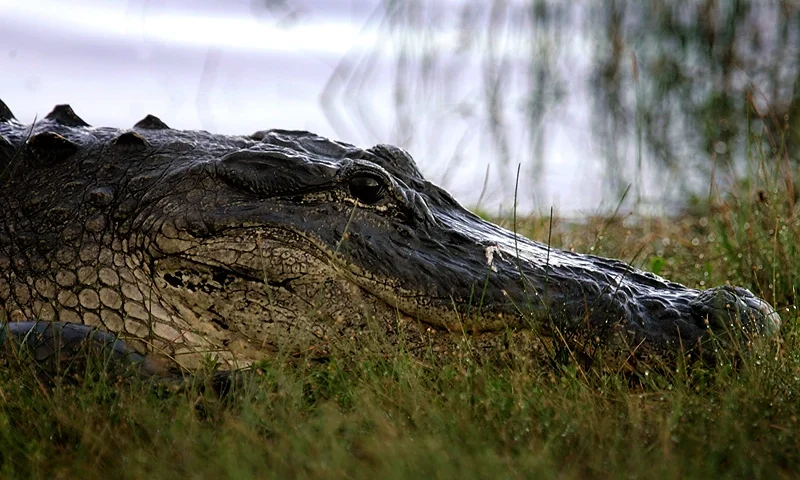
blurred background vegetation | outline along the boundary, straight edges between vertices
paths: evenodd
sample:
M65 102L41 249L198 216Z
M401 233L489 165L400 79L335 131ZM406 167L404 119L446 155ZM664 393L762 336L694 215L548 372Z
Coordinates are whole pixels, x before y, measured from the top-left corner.
M322 97L328 118L342 135L350 127L370 129L369 101L357 93L382 73L374 66L388 61L392 69L395 124L393 138L403 146L423 141L432 127L420 114L433 105L450 105L448 112L437 115L437 121L464 122L464 136L486 136L491 157L502 164L523 164L522 175L541 179L543 153L551 137L549 128L556 120L570 122L569 115L586 115L591 131L585 132L595 155L603 161L603 194L619 201L630 188L629 204L671 204L675 210L686 205L687 195L708 195L710 185L724 186L745 176L754 151L770 161L785 162L784 185L793 205L794 195L791 168L799 159L794 146L800 139L796 118L800 96L800 1L680 0L611 0L602 2L549 0L448 2L417 0L387 0L369 21L381 30L381 41L394 43L394 56L386 59L386 49L352 55L341 60ZM452 42L425 42L452 24L457 34ZM458 171L460 159L466 154L457 150L447 171ZM461 88L467 74L480 88L464 92ZM343 118L342 109L350 111L350 125ZM481 58L479 69L473 68L473 58ZM331 101L335 96L346 97L344 102ZM409 29L422 35L403 35Z

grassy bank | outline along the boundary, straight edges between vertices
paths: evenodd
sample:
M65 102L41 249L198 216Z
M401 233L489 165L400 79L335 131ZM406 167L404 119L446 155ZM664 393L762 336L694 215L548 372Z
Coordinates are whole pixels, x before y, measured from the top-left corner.
M781 342L771 342L746 355L735 368L728 362L625 375L586 371L571 363L502 365L486 364L466 357L456 364L438 365L397 352L389 357L335 358L326 363L268 361L224 399L203 389L203 374L195 386L176 393L135 379L120 381L101 375L48 387L24 370L0 369L0 478L434 478L624 477L629 478L794 477L800 466L800 437L796 434L800 412L800 352L797 347L796 290L800 268L796 249L800 228L782 178L755 173L758 183L740 185L734 195L716 195L679 219L595 218L582 225L552 224L548 219L519 219L517 230L538 239L552 238L553 246L619 258L695 288L730 283L748 287L779 307L784 323Z

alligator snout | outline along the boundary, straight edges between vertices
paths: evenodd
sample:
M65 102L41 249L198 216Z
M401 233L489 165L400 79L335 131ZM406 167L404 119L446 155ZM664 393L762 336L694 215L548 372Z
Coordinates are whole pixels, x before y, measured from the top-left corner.
M622 263L584 255L575 263L564 257L549 273L549 285L538 286L553 293L547 294L548 318L559 320L555 324L594 336L597 331L624 331L630 343L638 344L642 342L671 350L678 348L690 348L711 339L730 345L740 340L748 341L756 337L776 335L781 327L781 318L771 305L746 289L727 285L699 291L626 266L628 270L621 273Z
M559 250L514 234L475 217L459 218L458 229L462 233L469 224L468 238L478 239L470 264L472 284L461 286L462 298L466 298L478 285L487 319L494 312L502 312L502 318L509 314L520 314L526 325L537 324L569 332L580 338L592 338L621 333L629 344L637 345L643 342L660 349L670 350L689 348L712 338L729 344L736 340L777 334L782 321L772 306L746 289L733 286L723 286L700 290L675 283L617 260ZM448 260L441 263L462 266L466 263L449 255ZM495 324L485 320L484 328L490 329Z
M707 328L716 333L742 330L745 334L760 335L773 335L777 333L781 325L780 317L770 304L754 295L748 290L740 287L728 286L722 286L701 291L691 303L692 310L696 317L700 319Z

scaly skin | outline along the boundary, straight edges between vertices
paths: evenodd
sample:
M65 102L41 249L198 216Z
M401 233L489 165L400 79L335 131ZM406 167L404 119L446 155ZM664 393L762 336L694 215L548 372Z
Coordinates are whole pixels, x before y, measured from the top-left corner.
M364 340L378 336L414 352L457 353L460 348L505 349L511 340L533 354L549 347L547 337L584 347L593 341L628 355L634 350L662 352L693 348L715 333L727 337L743 332L748 336L778 332L780 319L770 306L741 287L720 287L699 292L613 260L561 251L522 237L483 220L461 207L448 193L425 180L406 151L382 144L366 150L304 132L269 130L246 136L222 136L200 131L173 130L151 115L128 130L90 127L67 106L59 106L39 123L23 126L0 101L0 322L56 322L84 325L84 339L93 328L119 335L137 352L162 355L190 368L210 352L235 368L278 352L325 356L333 350L370 348ZM31 323L8 327L17 338L33 328Z

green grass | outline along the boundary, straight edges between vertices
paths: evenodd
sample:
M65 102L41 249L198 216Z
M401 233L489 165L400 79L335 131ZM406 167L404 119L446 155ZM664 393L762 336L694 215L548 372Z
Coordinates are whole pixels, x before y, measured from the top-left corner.
M795 303L800 264L797 251L799 226L792 202L786 200L782 177L771 178L762 168L732 193L705 199L680 220L597 218L580 225L557 224L552 235L554 246L620 258L696 288L729 283L749 287L779 307L784 323L781 342L770 342L747 353L734 367L729 361L632 374L584 373L578 365L525 363L501 365L470 358L444 365L413 358L401 352L382 357L333 358L327 363L266 361L223 399L203 388L209 375L199 374L196 384L177 392L135 378L122 380L91 372L83 380L44 385L26 368L0 368L0 478L525 478L554 477L573 478L614 477L637 478L795 477L800 469L800 398L800 354ZM518 220L518 229L539 239L548 237L549 219Z
M42 388L33 376L7 370L0 375L0 476L7 478L268 478L302 477L307 478L463 478L555 476L582 478L611 475L640 478L742 476L789 476L800 467L796 432L800 406L796 393L800 385L800 357L795 354L755 356L736 371L723 367L627 377L620 375L576 376L574 367L525 366L513 369L467 362L433 369L401 354L391 358L317 364L266 364L233 393L222 399L195 386L176 394L134 379L116 383L103 376L92 376L81 382Z

